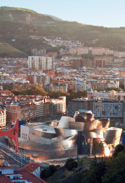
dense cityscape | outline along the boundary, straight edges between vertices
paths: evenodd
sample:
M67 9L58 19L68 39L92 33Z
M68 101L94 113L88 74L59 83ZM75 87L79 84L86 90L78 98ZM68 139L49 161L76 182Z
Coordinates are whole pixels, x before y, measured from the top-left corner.
M8 48L7 43L2 42L3 36L0 35L0 183L43 183L48 182L73 183L77 182L82 183L109 183L112 181L116 183L124 182L125 177L124 173L125 167L125 90L125 51L123 46L117 47L98 45L99 39L92 37L90 43L73 35L68 38L68 34L56 35L52 32L48 37L47 34L41 35L35 26L28 29L29 33L27 40L31 41L26 52L22 52L21 43L20 46L20 54L18 50L7 53ZM21 16L21 25L25 21L21 11L33 13L28 10L16 9L17 13L13 12L13 8L9 8L11 14L11 18L15 19L14 23L17 23ZM28 15L28 26L35 21L38 26L41 20L41 16L37 21ZM9 16L4 11L8 11L7 7L0 7L0 17ZM61 21L47 15L42 22L43 26L46 20L52 23L51 21ZM18 38L8 36L16 50L16 43ZM5 46L5 52L1 46ZM17 29L22 31L22 27ZM2 20L1 25L6 19Z

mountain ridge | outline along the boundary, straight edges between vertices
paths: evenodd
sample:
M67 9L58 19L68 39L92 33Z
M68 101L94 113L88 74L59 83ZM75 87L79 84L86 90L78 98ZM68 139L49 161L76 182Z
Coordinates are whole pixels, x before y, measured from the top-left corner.
M48 50L46 51L59 51L60 47L54 48L53 48L44 41L42 37L46 36L47 37L53 39L57 38L55 37L60 37L64 40L71 40L75 41L78 40L84 43L85 46L96 47L105 47L116 50L123 51L125 50L125 29L124 27L118 28L108 28L100 26L96 26L78 23L79 22L62 21L58 21L47 15L47 16L38 13L32 10L22 8L4 7L0 7L0 42L2 43L6 43L15 48L19 50L23 53L22 56L26 55L30 55L30 52L32 48L42 49L44 48ZM38 39L33 39L32 40L31 35L39 37ZM11 56L13 56L13 54L11 51ZM0 51L0 56L2 56L1 52ZM16 41L11 41L14 39ZM6 51L7 53L7 48Z

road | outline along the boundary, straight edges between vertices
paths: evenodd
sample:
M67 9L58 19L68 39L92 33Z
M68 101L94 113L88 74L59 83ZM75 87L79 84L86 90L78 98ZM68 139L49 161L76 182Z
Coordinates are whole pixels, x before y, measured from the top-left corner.
M18 153L17 153L11 149L8 148L8 146L0 142L0 155L3 155L5 159L5 160L10 166L15 167L17 167L13 169L18 169L22 167L23 166L24 166L29 163L30 163L30 160L26 160L26 158L22 155Z

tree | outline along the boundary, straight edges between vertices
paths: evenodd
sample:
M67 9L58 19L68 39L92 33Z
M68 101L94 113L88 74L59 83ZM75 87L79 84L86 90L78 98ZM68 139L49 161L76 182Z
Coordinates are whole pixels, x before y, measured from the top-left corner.
M118 144L115 149L114 154L113 152L113 157L117 157L118 153L124 150L124 148L125 150L124 145L120 144Z
M57 171L57 167L53 165L50 165L50 166L41 171L40 177L43 179L45 179L51 176Z
M76 161L72 158L68 158L70 159L67 159L65 166L70 172L72 169L77 167L78 165Z
M117 181L119 181L123 180L125 175L121 173L123 172L123 170L122 172L123 168L125 173L125 152L124 150L120 152L119 152L117 156L113 158L108 160L106 163L106 172L104 176L102 177L102 181L103 183L107 183L107 182L109 183L109 180L114 180L115 182L116 183L121 183ZM122 178L120 179L119 180L119 175Z
M12 93L14 93L14 95L39 95L46 96L47 94L47 92L45 92L42 86L38 85L34 86L29 89L25 90L18 91L20 90L12 90Z
M86 174L85 172L83 179L82 178L82 183L102 183L101 177L104 175L106 170L105 161L99 162L98 164L96 157L92 162L90 168Z
M121 183L125 182L125 168L120 169L116 170L117 171L113 173L109 178L102 182L105 183Z
M83 173L80 172L78 173L71 178L70 183L80 183L82 181L83 177Z

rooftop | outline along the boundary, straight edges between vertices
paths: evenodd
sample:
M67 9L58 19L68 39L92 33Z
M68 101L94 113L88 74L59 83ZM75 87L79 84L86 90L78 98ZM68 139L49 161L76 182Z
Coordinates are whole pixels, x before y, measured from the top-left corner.
M20 169L21 170L26 170L30 172L33 172L39 167L41 166L35 163L31 163L29 164L28 164Z

